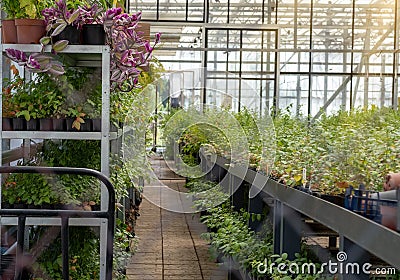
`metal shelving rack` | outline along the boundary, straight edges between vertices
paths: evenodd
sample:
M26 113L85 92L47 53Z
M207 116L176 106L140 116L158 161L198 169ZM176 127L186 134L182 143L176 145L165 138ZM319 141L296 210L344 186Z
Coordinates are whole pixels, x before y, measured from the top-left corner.
M49 139L82 140L97 140L101 141L101 172L106 176L110 176L109 163L111 145L110 141L118 138L118 132L110 132L110 50L109 46L103 45L71 45L60 52L68 62L68 63L78 67L101 67L102 89L102 123L101 132L70 132L48 131L3 131L1 121L0 124L0 140L7 139ZM94 219L80 218L71 218L70 226L95 226L100 227L100 279L105 279L106 269L106 253L107 219L101 218ZM17 49L28 53L41 52L41 46L33 44L0 44L0 48L2 52L0 56L0 65L2 65L2 78L8 75L4 61L4 53L7 48ZM26 225L61 226L61 218L42 218L33 217L27 218ZM107 211L108 193L104 183L101 186L101 211ZM16 225L18 221L18 217L0 217L0 225ZM2 113L2 98L0 98L0 113ZM51 52L50 47L46 47L44 52ZM3 79L0 79L0 88L3 88ZM3 146L0 144L0 156L3 152ZM0 157L0 165L2 165L2 157ZM0 210L1 208L1 199L0 201Z

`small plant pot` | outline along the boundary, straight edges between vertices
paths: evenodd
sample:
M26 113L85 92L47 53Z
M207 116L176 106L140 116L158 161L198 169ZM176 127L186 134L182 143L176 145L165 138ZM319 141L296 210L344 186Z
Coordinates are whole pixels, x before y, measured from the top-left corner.
M12 122L13 126L13 130L16 131L21 131L26 130L26 122L25 118L13 118Z
M20 44L38 44L40 40L46 33L46 29L44 20L36 19L15 19L15 23L17 34L17 42Z
M76 45L81 44L81 30L74 26L68 25L61 33L54 37L54 42L61 40L66 40L72 45Z
M15 24L15 20L2 20L2 42L5 44L16 44L17 42L17 33Z
M77 131L76 128L72 127L73 123L75 119L73 118L66 118L66 130L69 131Z
M3 116L2 121L2 130L5 131L9 131L13 130L12 123L12 118L4 118Z
M61 119L55 118L51 120L53 121L52 122L53 130L56 131L65 131L66 129L66 122L65 118L59 118Z
M92 45L104 45L106 37L103 25L101 24L84 24L82 28L82 42L83 44Z
M100 118L95 118L97 119L92 119L92 131L96 132L100 132L102 127L100 126L102 125L101 120Z
M84 119L84 123L81 123L80 127L80 131L85 132L91 132L92 130L92 120L90 119Z
M53 125L53 123L51 118L43 118L39 120L39 130L42 131L52 131L53 129L52 123Z
M29 131L34 131L38 130L38 120L36 119L31 119L28 121L26 121L26 129Z

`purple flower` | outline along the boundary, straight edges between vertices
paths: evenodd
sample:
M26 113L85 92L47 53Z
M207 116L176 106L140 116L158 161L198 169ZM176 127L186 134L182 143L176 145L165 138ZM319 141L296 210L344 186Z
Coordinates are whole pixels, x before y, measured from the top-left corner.
M149 41L146 41L144 44L144 45L146 52L150 53L151 52L153 51L153 47L151 47Z
M26 54L23 52L15 49L11 49L9 48L7 49L6 50L6 55L12 60L16 62L21 65L21 63L23 64L27 62L27 59L28 61Z
M122 8L118 7L119 8L111 8L106 11L104 16L103 19L104 20L110 20L119 15L122 13Z
M34 69L41 69L41 65L31 56L30 56L27 62L27 66Z
M160 32L157 32L155 36L155 44L158 44L160 42L161 34Z

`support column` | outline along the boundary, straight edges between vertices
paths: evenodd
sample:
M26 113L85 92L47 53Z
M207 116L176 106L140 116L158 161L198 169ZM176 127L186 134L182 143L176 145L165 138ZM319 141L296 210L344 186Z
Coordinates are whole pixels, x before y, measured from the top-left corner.
M369 252L365 250L350 240L340 234L339 241L339 249L340 251L337 255L337 259L332 261L338 263L339 275L339 280L368 280L370 275L363 272L363 266L369 262L370 258ZM369 266L367 269L371 269Z
M254 197L249 199L249 204L248 208L249 213L254 214L263 214L264 205L262 197L262 192L260 192ZM249 222L249 226L251 229L252 230L256 232L259 229L263 222L262 220L253 220L250 216Z
M277 254L288 253L288 258L292 260L295 259L295 254L301 251L301 217L299 213L283 204L281 201L275 200L273 227L274 249L274 253Z

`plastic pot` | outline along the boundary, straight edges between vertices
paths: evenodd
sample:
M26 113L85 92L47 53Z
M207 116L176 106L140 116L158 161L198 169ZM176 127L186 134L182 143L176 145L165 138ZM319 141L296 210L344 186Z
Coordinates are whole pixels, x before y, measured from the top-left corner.
M74 26L68 25L61 33L54 37L55 41L64 40L70 41L69 42L69 44L74 45L82 44L81 43L81 30Z
M2 130L5 131L9 131L13 130L12 123L12 118L4 118L3 116L2 121Z
M13 130L16 131L21 131L26 129L26 122L25 118L13 118L12 122L13 126Z
M103 25L101 24L84 24L82 28L82 42L83 44L92 45L104 45L105 43L106 36Z
M56 131L65 131L66 129L66 123L65 118L59 118L61 119L55 118L51 120L53 121L52 122L53 130Z
M38 130L38 123L37 119L31 119L28 121L26 121L26 129L29 131L34 131Z
M52 123L52 119L50 118L44 118L39 120L39 130L42 131L52 131L53 129Z

